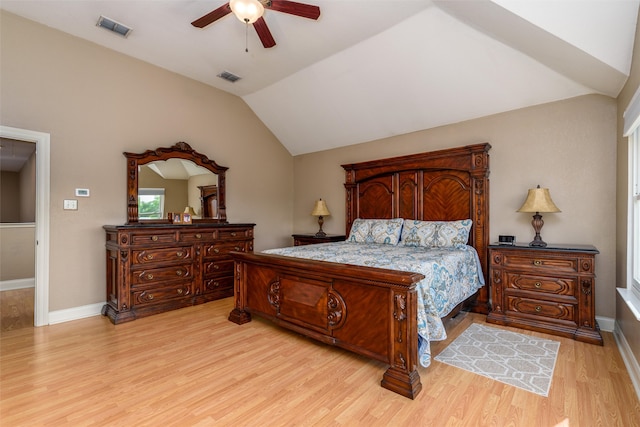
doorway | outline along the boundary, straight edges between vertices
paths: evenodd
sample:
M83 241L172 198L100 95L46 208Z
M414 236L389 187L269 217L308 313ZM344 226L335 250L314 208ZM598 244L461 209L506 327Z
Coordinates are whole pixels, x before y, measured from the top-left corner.
M36 194L35 217L35 275L34 298L34 326L43 326L49 324L49 228L50 184L50 135L46 133L4 126L0 126L0 138L6 138L19 141L31 142L36 144Z

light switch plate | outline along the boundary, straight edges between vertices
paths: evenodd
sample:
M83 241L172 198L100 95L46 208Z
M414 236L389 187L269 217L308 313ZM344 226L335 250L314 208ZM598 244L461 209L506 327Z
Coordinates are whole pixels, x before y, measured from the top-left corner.
M89 197L90 195L90 190L88 189L77 188L76 187L75 192L76 197Z
M64 200L63 205L63 209L66 210L77 210L78 208L78 204L77 200Z

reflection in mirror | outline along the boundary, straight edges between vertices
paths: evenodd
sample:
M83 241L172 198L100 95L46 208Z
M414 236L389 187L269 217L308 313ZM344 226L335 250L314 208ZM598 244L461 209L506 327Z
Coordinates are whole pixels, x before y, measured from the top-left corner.
M183 212L190 213L194 219L193 222L218 222L227 223L225 197L225 173L228 168L217 164L206 156L195 151L186 142L179 142L170 147L163 147L141 153L123 153L127 159L127 210L128 224L141 222L168 222L166 216L168 212Z
M194 219L205 218L217 218L217 210L213 212L209 211L203 212L199 186L217 186L217 176L210 171L188 160L182 159L169 159L165 161L155 161L138 167L138 214L140 220L151 219L164 219L167 212L183 212L188 207L192 207L195 213Z

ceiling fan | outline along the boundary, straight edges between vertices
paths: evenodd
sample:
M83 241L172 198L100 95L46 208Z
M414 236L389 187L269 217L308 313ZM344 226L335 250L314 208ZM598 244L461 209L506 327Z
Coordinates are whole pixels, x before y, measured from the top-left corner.
M194 21L191 24L196 27L203 28L232 12L244 23L253 25L262 43L265 48L270 48L277 45L263 17L264 8L310 19L317 20L320 15L320 9L318 6L306 4L285 0L230 0L229 2Z

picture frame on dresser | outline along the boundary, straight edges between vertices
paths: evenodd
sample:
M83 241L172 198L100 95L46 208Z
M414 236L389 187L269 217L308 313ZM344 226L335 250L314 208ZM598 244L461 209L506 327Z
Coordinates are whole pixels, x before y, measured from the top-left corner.
M487 317L487 322L562 336L593 344L603 345L603 340L595 316L595 289L596 283L595 258L599 251L592 245L558 244L549 244L545 247L532 247L525 244L515 244L511 245L491 244L489 248L489 283L491 299L491 309Z

